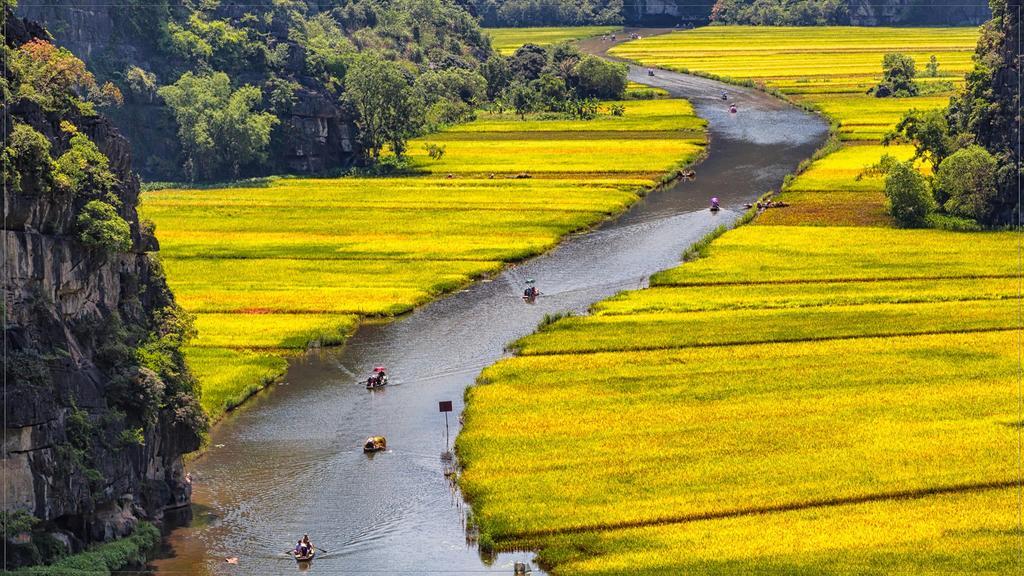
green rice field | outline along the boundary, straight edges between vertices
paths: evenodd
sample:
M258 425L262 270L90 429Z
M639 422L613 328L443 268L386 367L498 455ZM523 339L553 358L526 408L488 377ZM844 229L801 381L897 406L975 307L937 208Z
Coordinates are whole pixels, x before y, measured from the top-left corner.
M790 182L783 195L791 207L766 210L752 222L716 238L700 258L654 276L648 289L623 292L592 307L590 314L551 322L510 346L516 355L488 368L467 395L466 423L456 443L464 469L460 480L485 543L500 549L537 548L542 564L554 575L781 574L1005 574L1020 570L1016 447L1020 428L1016 380L1021 299L1017 233L894 229L885 210L881 178L861 175L885 153L908 159L913 151L907 146L881 147L879 138L911 107L942 107L948 95L881 100L861 94L880 76L882 53L905 50L923 64L933 52L950 75L966 72L977 36L976 29L907 29L710 27L621 44L613 53L649 65L766 83L796 102L824 111L836 122L841 145L830 148Z
M546 120L482 113L477 121L409 143L413 176L383 178L273 179L264 186L214 189L168 189L144 193L140 213L155 222L167 279L181 306L195 315L199 335L186 354L202 385L204 408L216 418L285 370L284 357L313 345L341 344L364 317L392 317L501 269L502 265L550 250L566 233L585 228L625 209L675 167L692 162L704 152L704 124L683 100L627 100L623 117L603 113L591 121ZM443 145L446 153L440 160L431 160L423 147L426 142Z

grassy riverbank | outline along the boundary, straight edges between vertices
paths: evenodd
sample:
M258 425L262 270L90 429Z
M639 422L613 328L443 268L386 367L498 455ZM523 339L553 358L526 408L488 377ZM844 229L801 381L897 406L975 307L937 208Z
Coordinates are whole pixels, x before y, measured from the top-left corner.
M495 51L504 56L511 55L520 47L526 44L533 44L541 46L549 46L563 42L577 40L599 36L618 30L622 26L576 26L572 27L535 27L513 28L488 28L484 30L491 39L491 44Z
M518 355L488 368L467 395L466 423L457 443L465 469L461 482L485 537L499 546L535 546L554 574L797 573L1004 573L1016 563L1015 460L1019 426L1015 383L1018 297L1016 233L893 229L882 204L881 179L856 177L885 151L877 142L904 110L942 102L912 98L887 101L885 114L874 114L867 102L827 108L836 93L788 94L831 114L845 140L790 183L784 196L792 207L772 210L713 241L702 258L654 276L651 289L627 292L594 306L592 315L560 320L515 343ZM619 46L615 54L655 65L743 78L741 70L766 70L798 87L827 77L832 85L870 84L880 72L881 53L916 45L924 55L945 46L938 59L950 68L973 49L974 31L908 30L868 33L855 29L716 28L671 34Z
M285 357L314 341L325 345L343 342L364 316L387 317L402 313L515 261L549 250L567 233L585 228L625 209L675 167L692 161L704 151L703 123L683 100L624 101L624 116L603 113L591 121L548 120L482 113L476 121L409 143L413 176L385 178L276 179L261 187L154 191L143 195L141 213L155 222L167 279L183 308L195 314L199 335L186 354L202 385L204 407L215 419L286 369ZM441 160L430 159L424 146L427 142L445 147Z

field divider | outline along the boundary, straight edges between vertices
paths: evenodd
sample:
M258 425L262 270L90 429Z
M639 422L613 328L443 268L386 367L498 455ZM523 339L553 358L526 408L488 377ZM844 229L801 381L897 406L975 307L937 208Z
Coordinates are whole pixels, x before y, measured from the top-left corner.
M825 498L774 505L743 507L719 511L677 515L654 519L617 522L600 525L590 525L525 531L506 537L498 537L498 549L520 549L527 546L530 540L563 535L616 531L724 519L780 513L812 509L846 506L893 500L913 500L942 495L972 493L1022 487L1022 479L955 484L844 497ZM508 547L502 547L501 542L512 544Z
M1003 332L1021 330L1019 325L1005 327L991 328L981 328L958 330L936 330L916 332L899 332L859 335L837 336L734 342L709 343L674 346L633 347L618 349L574 350L570 352L538 352L529 353L516 352L520 357L575 356L631 352L650 352L710 348L722 348L776 344L789 344L872 339L883 339L956 334L969 334Z

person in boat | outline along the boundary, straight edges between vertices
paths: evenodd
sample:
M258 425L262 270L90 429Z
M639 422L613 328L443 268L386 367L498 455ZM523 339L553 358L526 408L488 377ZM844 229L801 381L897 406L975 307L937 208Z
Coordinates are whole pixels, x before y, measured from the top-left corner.
M375 377L376 381L376 385L380 386L384 384L386 377L385 371L382 367L382 369L378 370Z
M528 286L524 291L524 297L529 299L536 298L539 293L535 286Z
M727 100L728 98L728 93L725 91L724 90L721 94L721 99L723 100Z
M720 209L720 205L719 200L716 196L711 199L711 208L712 210L716 210Z
M737 106L733 103L734 104L730 104L729 111L732 113L736 113L737 111Z

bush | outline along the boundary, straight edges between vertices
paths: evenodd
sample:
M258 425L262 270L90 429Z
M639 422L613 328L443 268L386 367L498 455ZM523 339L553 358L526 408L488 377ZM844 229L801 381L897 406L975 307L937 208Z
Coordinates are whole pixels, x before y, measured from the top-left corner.
M109 576L113 572L135 565L141 565L146 561L148 552L153 549L160 540L160 532L154 525L144 522L140 522L131 536L112 542L96 546L87 551L64 558L49 566L37 566L12 572L12 576L66 576L77 574L92 576Z
M883 80L874 90L876 97L904 97L913 96L918 93L917 84L913 81L916 74L916 68L914 60L910 57L901 53L886 53L883 58Z
M76 221L79 240L88 247L108 252L127 252L132 246L131 232L129 223L120 216L114 207L107 203L99 200L93 200L86 204Z
M928 214L935 209L935 203L930 193L927 181L921 174L917 172L911 162L899 162L889 167L885 182L885 194L888 200L889 210L898 226L908 228L926 227Z
M992 216L997 194L995 175L998 161L985 149L975 144L957 151L943 160L940 164L935 176L936 199L949 214L984 222Z
M627 69L625 65L606 61L595 56L588 55L577 64L574 71L578 78L577 91L581 97L594 97L599 99L616 100L622 99L627 85Z
M117 184L117 179L109 168L109 160L87 136L81 133L76 132L70 136L70 148L54 161L53 179L56 184L65 190L77 195L95 198L105 197Z

